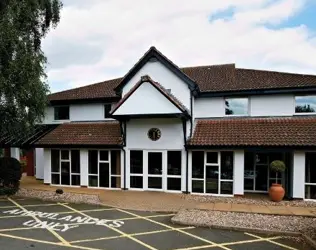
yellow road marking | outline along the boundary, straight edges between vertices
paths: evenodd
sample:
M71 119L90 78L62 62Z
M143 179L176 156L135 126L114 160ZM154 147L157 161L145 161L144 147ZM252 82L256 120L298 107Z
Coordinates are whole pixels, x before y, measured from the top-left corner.
M56 232L55 231L48 228L46 228L47 230L57 238L64 244L68 246L70 246L70 243L68 242L61 236ZM23 206L19 204L15 201L10 198L7 199L10 201L18 207L24 211L27 212L29 211L23 207ZM31 217L36 221L41 223L41 220L39 219L35 216L31 215L30 217Z
M56 203L52 203L48 204L44 204L40 205L42 204L37 204L25 205L22 207L45 207L54 206L58 206L58 204ZM9 208L14 208L17 206L0 206L0 209ZM65 204L69 204L67 203L62 203Z
M123 232L116 228L105 225L104 226L106 227L113 230L114 231L115 231L120 234L125 236L130 239L144 246L149 249L153 250L157 250L157 249L137 239ZM71 207L67 205L61 204L63 206L73 211L77 212L77 213L90 218L94 218L82 212Z
M112 239L123 238L127 236L121 235L119 236L112 236L100 238L90 239L80 240L74 241L69 242L71 243L78 243L94 241L105 240ZM159 230L147 232L138 233L130 234L126 234L130 236L135 236L146 235L155 234L165 232L175 231L172 229L166 229L164 230ZM184 228L179 228L182 229L191 229L195 227L182 227Z
M151 222L168 228L170 229L174 229L174 231L178 231L179 232L187 235L200 240L207 243L214 245L226 250L232 250L224 246L220 246L220 245L216 243L203 238L190 233L182 230L178 228L172 227L163 223L153 220L149 218L143 217L138 215L121 209L116 209L119 211L124 212L128 214L132 215Z
M252 234L248 233L244 233L247 235L251 236L255 238L264 240L271 243L282 247L288 249L295 250L299 250L296 248L294 248L290 246L288 246L284 244L276 242L270 239L265 238Z
M23 230L40 229L38 228L24 227L22 228L12 228L0 229L0 232L14 231Z
M51 245L60 246L65 247L78 249L91 250L101 250L103 249L95 248L86 247L74 245L65 245L61 243L52 242L48 241L34 239L28 238L17 236L15 236L7 234L0 233L0 236L10 238L22 240L28 241L41 243Z

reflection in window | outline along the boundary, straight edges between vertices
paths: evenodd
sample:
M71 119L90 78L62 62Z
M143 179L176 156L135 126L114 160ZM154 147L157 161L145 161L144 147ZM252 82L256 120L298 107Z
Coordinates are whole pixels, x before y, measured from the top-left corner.
M296 96L295 99L295 113L312 113L316 112L316 95L312 96L313 95L309 96Z
M54 120L69 120L69 106L60 106L58 107L54 107Z
M225 114L228 115L248 115L248 98L226 98L225 101Z

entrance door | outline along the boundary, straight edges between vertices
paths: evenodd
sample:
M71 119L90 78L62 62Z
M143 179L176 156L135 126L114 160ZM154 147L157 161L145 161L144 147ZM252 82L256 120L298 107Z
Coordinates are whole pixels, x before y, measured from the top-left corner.
M161 190L163 189L163 163L163 152L148 152L148 177L147 181L148 185L148 189Z

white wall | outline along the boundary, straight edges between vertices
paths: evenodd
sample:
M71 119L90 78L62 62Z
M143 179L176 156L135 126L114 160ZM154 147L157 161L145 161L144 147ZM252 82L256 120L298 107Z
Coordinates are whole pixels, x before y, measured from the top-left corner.
M46 184L50 184L51 182L51 150L49 149L44 149L44 183Z
M299 151L294 151L293 171L293 198L305 199L305 152Z
M123 96L140 80L142 75L148 75L155 81L159 82L163 87L167 89L171 89L171 93L175 96L190 110L190 91L187 84L184 82L177 76L162 64L159 62L147 62L135 75L125 86L123 89Z
M44 163L45 165L44 158L44 149L42 148L36 148L35 151L35 158L36 174L36 178L39 179L44 179Z
M87 149L83 149L81 150L80 151L80 185L83 186L88 186L88 151Z
M194 98L194 117L197 118L221 117L225 116L225 105L224 98L220 97L210 98L212 97L208 98Z
M147 82L145 82L114 112L114 115L119 115L142 114L153 114L180 113L182 112L161 93L151 84Z
M273 95L269 96L252 96L250 99L250 115L253 116L291 116L294 114L294 110L295 100L293 95Z
M127 144L126 147L128 149L181 149L182 150L184 146L183 129L182 123L180 119L174 118L170 118L166 119L134 119L127 122L126 131L127 132L126 141ZM161 137L158 141L153 141L148 138L147 134L149 129L158 127L161 131Z
M234 195L243 195L244 193L244 151L242 150L237 150L239 151L234 151L234 191Z

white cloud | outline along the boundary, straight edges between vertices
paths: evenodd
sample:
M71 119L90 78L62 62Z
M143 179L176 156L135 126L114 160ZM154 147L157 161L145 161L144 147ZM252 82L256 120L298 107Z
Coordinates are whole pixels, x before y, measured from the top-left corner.
M88 84L124 75L137 61L150 46L154 45L179 66L188 66L208 64L215 64L235 62L238 67L261 68L279 70L288 70L309 73L316 73L316 61L310 56L316 54L316 43L311 32L306 26L288 27L273 26L281 23L301 11L305 4L305 0L223 0L219 1L201 0L197 1L181 0L157 0L153 1L143 0L92 0L89 6L80 0L76 6L76 1L65 1L65 8L63 9L61 22L58 27L49 34L44 43L44 50L48 55L48 59L51 63L48 74L50 83L59 82L67 83L69 88ZM209 21L210 17L229 9L234 9L233 17L227 19L213 19ZM56 60L61 55L61 51L68 60L62 66L58 65L62 59ZM66 87L53 85L52 91L59 90ZM83 52L78 51L76 44L80 44ZM90 51L100 55L89 55ZM83 57L78 61L78 54ZM69 50L65 49L65 45L69 46Z

